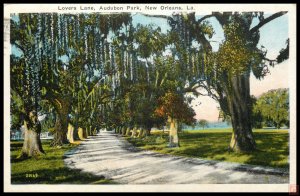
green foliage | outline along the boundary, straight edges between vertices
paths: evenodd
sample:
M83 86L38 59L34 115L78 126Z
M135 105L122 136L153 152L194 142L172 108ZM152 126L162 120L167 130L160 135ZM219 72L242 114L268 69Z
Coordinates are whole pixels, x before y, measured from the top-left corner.
M208 127L208 121L204 119L201 119L198 121L198 125L202 127L204 129L206 127Z
M261 58L261 54L249 40L249 35L247 31L241 22L237 20L233 20L224 26L223 31L224 29L225 40L220 46L216 56L216 61L222 71L225 70L230 74L234 75L242 73L248 70L249 65L256 65L260 64L262 60Z
M289 57L289 38L286 42L287 45L286 48L280 50L279 54L276 59L278 63L284 62L283 61L288 59Z
M146 26L138 24L137 27L136 31L134 35L135 39L138 44L138 46L137 50L141 57L146 59L148 58L153 54L157 54L164 50L165 48L167 39L165 34L161 33L161 31L160 27L154 28L154 26L152 25L148 25Z
M258 99L254 107L254 112L258 113L258 112L267 120L272 120L277 128L279 128L284 124L288 126L289 120L289 93L288 89L273 89L275 90L271 90L266 93L262 94Z
M20 129L23 124L23 119L22 119L25 112L24 109L24 104L22 100L15 91L11 91L11 107L10 105L11 111L11 129Z
M167 92L164 96L160 97L158 101L158 106L155 111L158 116L162 116L169 117L176 119L181 122L186 124L189 125L193 124L195 121L194 117L195 113L193 109L186 103L185 102L182 96L178 94L170 92Z
M263 128L263 120L264 122L263 116L260 112L255 109L255 107L257 100L255 96L251 96L251 123L253 128L259 129Z
M103 108L97 106L107 102L106 97L111 97L113 89L110 80L114 71L113 58L113 51L111 43L107 43L107 37L109 32L116 37L122 28L130 23L131 19L130 14L115 14L111 15L89 14L45 14L19 14L14 17L20 20L11 20L11 44L21 50L21 56L17 58L12 55L11 57L12 87L22 98L29 112L33 107L42 110L40 100L48 100L57 114L57 119L61 118L61 110L65 109L70 115L72 122L83 126L87 126L88 122L99 122L95 114L102 114Z
M42 120L41 124L42 128L42 132L52 132L53 134L54 130L55 122L55 117L53 113L46 115L46 117Z
M206 35L211 39L214 34L215 34L214 30L212 26L208 21L204 21L204 22L200 24L200 29L201 29L200 31L204 34Z

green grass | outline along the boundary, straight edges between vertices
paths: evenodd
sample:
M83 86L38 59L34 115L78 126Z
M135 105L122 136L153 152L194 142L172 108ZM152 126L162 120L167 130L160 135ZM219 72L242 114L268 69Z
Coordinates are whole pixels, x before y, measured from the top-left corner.
M92 175L92 174L82 172L76 169L70 169L65 166L63 160L63 156L65 152L75 147L75 144L71 144L64 146L61 148L54 148L50 147L50 141L43 141L43 148L46 154L37 158L21 159L17 159L17 157L20 153L22 146L22 142L20 141L15 142L11 142L11 183L14 184L110 184L115 183L110 180L105 179L104 177Z
M241 163L246 164L266 166L282 168L288 168L289 166L288 160L289 150L289 146L288 141L289 135L287 130L254 130L254 135L257 145L258 150L251 153L237 153L228 151L228 147L231 137L231 129L219 129L215 130L183 131L185 132L179 134L180 144L179 148L167 148L168 138L167 131L163 134L159 131L154 131L151 136L142 139L126 137L126 139L134 145L142 149L155 151L159 153L201 158L212 160Z

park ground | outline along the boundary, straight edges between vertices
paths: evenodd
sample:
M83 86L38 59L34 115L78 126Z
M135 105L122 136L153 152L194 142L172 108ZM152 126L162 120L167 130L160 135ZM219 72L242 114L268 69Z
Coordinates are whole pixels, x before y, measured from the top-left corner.
M11 141L11 183L14 184L109 184L113 182L107 180L102 176L95 176L91 174L82 172L83 171L68 168L64 163L64 154L79 145L79 142L72 144L67 145L60 148L54 148L50 147L50 140L42 140L43 148L46 154L37 158L37 159L34 158L22 160L17 158L21 151L23 143L22 141Z
M143 139L137 138L123 137L112 134L95 136L81 142L81 145L75 144L66 145L61 148L51 148L49 145L50 141L43 141L43 145L46 155L35 159L31 159L21 160L17 158L22 146L22 142L11 142L11 178L12 184L89 184L134 183L144 182L141 180L134 180L137 174L126 175L134 171L149 177L148 183L155 183L159 182L164 183L165 178L156 181L151 173L149 168L153 168L154 173L166 171L174 166L166 162L174 163L174 157L179 160L183 157L199 158L202 160L213 160L225 163L238 163L265 166L287 170L289 165L288 160L288 130L255 130L254 135L257 143L258 151L251 153L237 153L229 152L227 148L231 135L231 130L200 130L198 131L184 131L179 135L181 148L167 148L167 143L168 139L167 132L155 131L149 136ZM231 180L223 174L228 171L220 169L220 172L216 174L216 169L212 170L206 165L201 166L209 168L196 168L188 163L180 164L172 169L175 175L177 170L186 174L197 171L210 171L216 175L220 179L227 179L225 183L236 183L240 182L251 183L260 181L257 176L247 177L249 180L240 180L244 173L239 171L235 172L235 180ZM262 183L280 183L287 180L287 177L284 178L272 175L264 175ZM149 169L145 172L139 168L128 166L129 163L140 165L142 160L146 170ZM135 149L141 149L141 152L132 152L132 150L128 150L128 140ZM204 183L202 177L194 175L195 182ZM224 183L214 180L214 175L210 177L210 183ZM185 183L178 179L171 181L177 183ZM161 161L166 163L164 167L160 166ZM150 154L154 151L161 156ZM136 154L145 152L147 154ZM147 163L147 160L152 163Z
M229 142L230 144L232 129L211 129L210 130L186 131L179 132L180 144L180 148L168 148L166 144L169 140L168 136L168 132L157 131L153 131L151 136L143 139L127 137L126 139L135 146L145 150L150 150L165 154L169 154L183 156L201 158L212 160L241 163L246 164L266 166L284 168L288 168L289 166L288 160L289 150L288 142L289 138L287 130L265 129L257 129L253 131L258 150L250 153L237 153L228 151Z

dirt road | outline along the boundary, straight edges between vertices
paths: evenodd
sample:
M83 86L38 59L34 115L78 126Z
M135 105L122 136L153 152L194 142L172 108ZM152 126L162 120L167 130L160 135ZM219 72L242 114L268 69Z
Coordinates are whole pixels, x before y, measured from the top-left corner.
M187 158L160 154L148 151L139 151L121 137L109 132L103 132L84 141L75 149L66 154L65 164L70 167L80 169L85 172L89 172L97 175L101 175L118 183L123 184L218 184L263 184L288 183L289 179L288 175L280 175L273 172L260 172L265 170L258 169L256 173L254 168L254 170L247 171L247 167L243 169L240 164L210 161L193 158Z

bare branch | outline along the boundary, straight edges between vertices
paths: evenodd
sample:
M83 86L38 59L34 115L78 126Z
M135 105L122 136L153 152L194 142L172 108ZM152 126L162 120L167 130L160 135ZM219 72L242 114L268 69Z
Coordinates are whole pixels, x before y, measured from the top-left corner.
M277 62L277 60L272 60L268 58L264 57L263 60L265 60L269 62Z
M164 15L153 15L142 13L141 14L148 17L162 18L165 19L169 20L167 19L172 19L172 17Z
M205 16L201 18L196 22L199 24L206 19L214 16L215 15L205 15Z
M287 11L281 11L283 12L278 12L265 19L261 21L260 22L259 24L254 27L250 30L250 33L253 33L259 30L259 28L260 28L264 25L273 20L287 13Z
M215 16L216 20L217 19L221 26L224 26L228 20L229 18L232 14L232 12L222 12L224 13L218 12L213 12L212 15Z
M217 101L219 100L219 96L212 91L213 89L208 86L202 82L205 82L201 80L196 80L198 81L195 81L188 87L184 89L184 93L186 93L190 92L196 94L197 96L201 95L202 96L208 96ZM207 94L204 94L198 91L199 88L204 88L202 89L206 90Z

